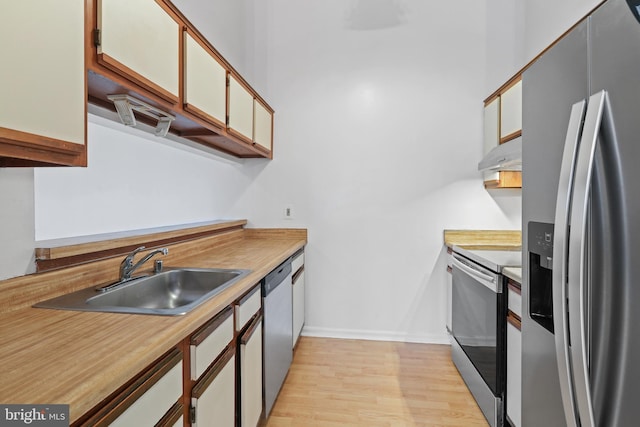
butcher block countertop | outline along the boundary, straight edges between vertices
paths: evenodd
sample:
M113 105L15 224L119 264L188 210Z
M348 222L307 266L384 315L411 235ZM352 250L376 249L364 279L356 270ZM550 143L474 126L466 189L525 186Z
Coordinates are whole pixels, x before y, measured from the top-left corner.
M0 281L0 402L7 404L69 404L72 423L138 374L165 353L255 285L273 269L305 245L307 236L305 229L245 229L236 224L228 230L218 230L215 234L168 245L169 254L163 257L165 267L191 267L249 269L252 273L184 316L167 316L68 311L32 308L33 303L79 289L113 281L118 278L118 269L122 255L57 270Z
M445 245L451 248L456 245L472 250L520 250L522 242L520 230L444 230L444 241Z

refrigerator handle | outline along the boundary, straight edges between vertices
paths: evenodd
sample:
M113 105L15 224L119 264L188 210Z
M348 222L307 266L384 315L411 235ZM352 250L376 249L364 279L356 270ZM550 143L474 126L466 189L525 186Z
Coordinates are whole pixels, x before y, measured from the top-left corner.
M594 165L596 147L598 143L602 125L610 125L609 129L613 129L612 119L606 91L600 91L590 97L586 114L585 121L576 164L574 192L571 202L569 248L569 266L567 283L569 326L571 341L571 364L573 372L574 391L581 427L595 427L589 379L586 328L586 323L588 315L585 298L586 288L586 268L587 220L589 196Z
M554 229L552 278L554 334L561 392L567 427L578 427L569 353L569 335L568 328L566 283L568 263L569 213L578 144L585 112L586 100L582 100L572 106L565 141L562 159L557 196Z

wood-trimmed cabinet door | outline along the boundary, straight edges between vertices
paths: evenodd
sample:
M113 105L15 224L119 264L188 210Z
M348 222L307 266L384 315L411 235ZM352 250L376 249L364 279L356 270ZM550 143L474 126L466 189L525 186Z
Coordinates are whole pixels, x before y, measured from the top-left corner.
M228 132L233 135L249 143L253 143L254 109L254 99L252 93L239 81L233 75L229 74L228 99Z
M193 381L198 380L210 367L213 363L233 341L234 337L234 323L233 308L229 306L204 325L190 337L190 376Z
M235 386L236 382L235 369L235 348L229 346L226 351L220 356L216 362L202 377L192 390L191 401L191 425L199 427L235 427Z
M304 262L305 256L303 251L292 258L292 271L294 272L292 278L292 311L293 339L292 346L295 348L305 323L305 283Z
M484 133L483 138L484 146L483 155L487 154L494 148L498 146L500 142L500 97L498 96L485 103L484 112L483 129ZM499 173L490 171L483 172L485 182L495 181L499 179Z
M522 134L522 80L518 79L500 95L501 100L500 105L500 142L502 143L515 138Z
M510 319L507 324L507 381L506 398L507 409L506 407L507 416L514 427L521 427L522 392L522 384L521 380L522 370L522 336L519 322Z
M263 407L262 395L263 383L262 321L262 315L260 314L254 318L250 325L239 338L239 379L238 383L239 387L239 414L241 427L256 427L262 419Z
M513 427L521 427L522 392L522 340L521 327L522 303L521 286L511 279L509 279L507 285L508 316L507 317L507 366L506 411L507 415Z
M87 100L84 46L84 0L57 2L43 0L22 0L3 3L0 19L0 56L2 63L0 70L0 166L74 165L86 166L86 104Z
M139 427L172 426L179 421L183 411L181 402L183 393L183 366L182 353L178 348L174 348L160 360L146 370L127 387L109 401L90 418L80 425L84 426Z
M253 142L270 153L272 151L273 137L273 112L264 105L257 99L254 99L254 119Z
M189 32L184 31L184 69L184 109L211 123L220 129L224 129L226 120L226 99L227 93L226 86L227 70L215 56L205 48L201 42Z
M180 26L170 13L154 0L97 0L99 43L97 52L99 63L168 102L177 103L179 94L179 44L181 36Z

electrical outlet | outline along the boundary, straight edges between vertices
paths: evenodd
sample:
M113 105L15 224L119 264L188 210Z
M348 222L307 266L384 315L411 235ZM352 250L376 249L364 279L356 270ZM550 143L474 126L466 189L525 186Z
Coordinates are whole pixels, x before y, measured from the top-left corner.
M286 219L293 219L294 217L294 211L292 206L290 205L286 205L283 211L283 218Z

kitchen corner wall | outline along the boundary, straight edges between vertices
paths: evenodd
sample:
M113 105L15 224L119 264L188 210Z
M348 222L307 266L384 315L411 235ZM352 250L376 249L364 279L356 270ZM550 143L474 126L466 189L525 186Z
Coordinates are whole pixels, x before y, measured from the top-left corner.
M321 1L257 0L257 20L266 19L265 33L257 33L252 51L261 53L264 60L255 62L255 73L264 79L269 101L276 110L275 151L276 163L265 167L253 190L240 195L237 208L255 211L249 218L259 226L304 226L309 230L306 264L308 290L305 335L435 342L446 342L445 325L446 262L442 250L442 233L444 228L520 228L520 192L486 192L476 166L482 154L482 101L486 96L486 41L485 2L465 1L461 3L384 0L325 0ZM277 200L293 205L296 219L284 224L276 214L284 207Z

